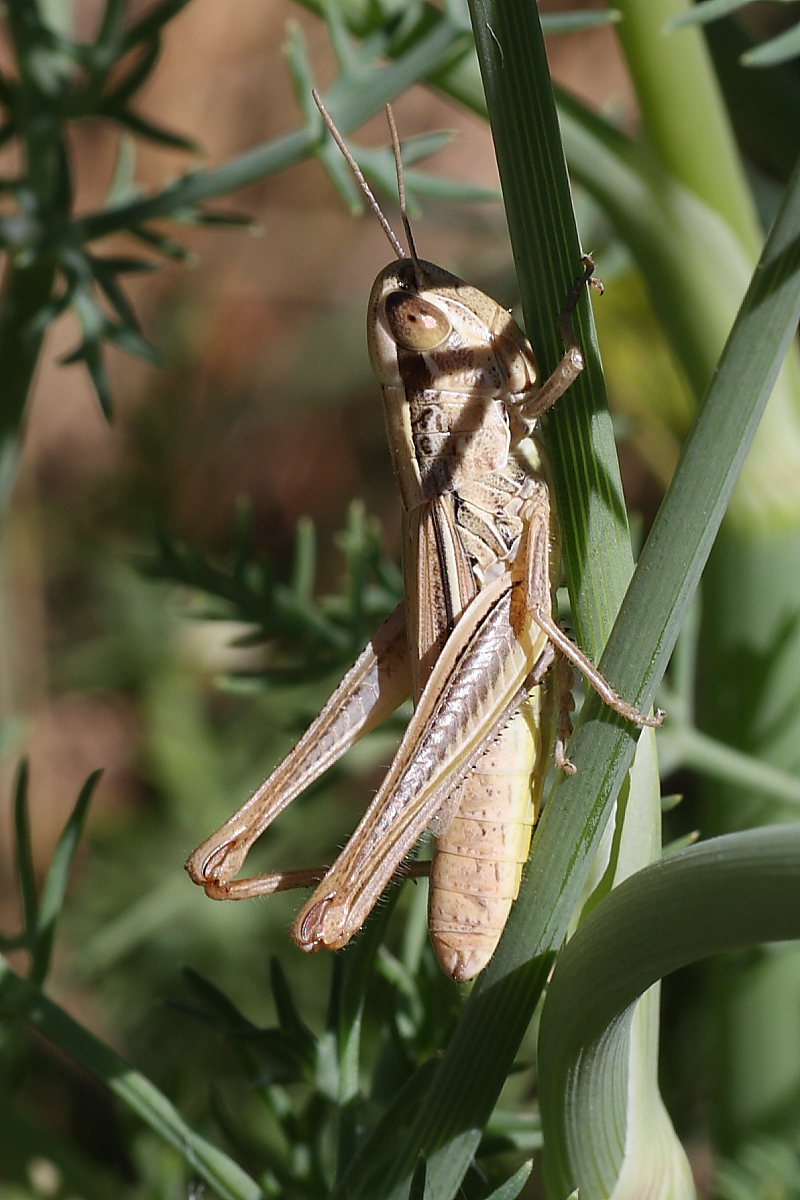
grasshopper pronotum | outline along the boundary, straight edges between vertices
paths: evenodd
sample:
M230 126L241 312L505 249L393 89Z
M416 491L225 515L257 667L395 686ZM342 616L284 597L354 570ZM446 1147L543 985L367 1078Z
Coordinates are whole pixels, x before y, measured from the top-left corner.
M639 725L658 725L664 714L647 717L622 700L554 620L553 579L557 577L557 535L540 445L533 435L539 417L564 393L583 368L583 357L572 330L571 312L593 268L589 259L561 314L567 350L555 372L540 385L533 349L509 313L492 299L436 265L418 259L405 209L400 151L391 111L387 111L395 152L407 252L400 243L316 94L315 99L397 256L373 284L368 307L368 350L383 393L387 432L403 506L405 600L380 629L300 741L240 810L189 857L188 874L215 899L239 899L318 883L293 923L292 937L304 950L344 947L427 828L437 837L431 870L428 925L443 970L459 981L470 979L482 969L494 951L519 887L549 761L553 702L550 668L561 661L575 664L609 706ZM415 703L413 715L387 775L353 835L331 868L236 879L252 844L290 802L364 734L382 722L410 693ZM555 751L556 765L572 771L563 746L569 727L569 688L559 687L561 720Z

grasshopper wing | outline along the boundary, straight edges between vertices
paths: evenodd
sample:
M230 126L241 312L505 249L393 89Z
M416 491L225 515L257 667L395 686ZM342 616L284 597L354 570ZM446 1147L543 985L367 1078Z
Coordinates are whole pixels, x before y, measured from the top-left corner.
M548 637L531 621L517 619L525 604L515 603L515 592L525 584L507 572L479 591L458 621L435 664L387 776L346 847L294 921L292 935L301 948L311 950L343 947L361 926L399 865L436 817L489 742L525 699L528 681L543 655L551 661Z

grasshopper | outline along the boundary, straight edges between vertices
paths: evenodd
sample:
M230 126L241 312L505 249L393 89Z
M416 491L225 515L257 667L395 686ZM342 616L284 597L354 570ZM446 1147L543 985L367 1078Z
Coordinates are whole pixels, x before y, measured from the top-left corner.
M584 363L570 317L594 266L589 259L569 295L560 321L567 350L554 373L540 384L533 348L508 311L482 292L417 255L406 210L400 147L391 111L386 108L395 154L406 249L397 237L316 93L315 101L398 258L377 275L368 304L368 351L383 394L388 439L402 502L405 600L379 629L300 741L244 805L191 855L186 865L191 878L215 899L238 899L318 884L293 923L292 936L301 949L341 948L361 926L394 875L413 872L402 864L427 829L437 838L433 863L419 865L430 872L429 928L442 968L459 982L472 978L485 966L495 948L517 894L549 766L557 706L561 714L554 752L557 766L574 771L565 753L571 704L568 663L577 667L610 707L638 725L659 725L664 715L646 716L622 699L554 620L554 582L558 577L558 535L541 447L535 435L538 421L580 374ZM415 709L390 768L357 828L332 867L237 879L250 847L287 805L361 737L388 717L410 694Z

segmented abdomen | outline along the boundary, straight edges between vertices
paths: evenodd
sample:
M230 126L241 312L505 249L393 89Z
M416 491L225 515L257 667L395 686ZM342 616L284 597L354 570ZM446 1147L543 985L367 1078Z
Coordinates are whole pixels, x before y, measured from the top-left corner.
M482 970L494 952L519 889L523 867L528 856L532 831L539 814L544 771L535 766L548 751L549 738L544 718L547 705L546 683L535 688L526 703L485 751L461 787L461 798L452 821L438 837L430 884L429 913L430 935L443 969L459 982L471 979Z

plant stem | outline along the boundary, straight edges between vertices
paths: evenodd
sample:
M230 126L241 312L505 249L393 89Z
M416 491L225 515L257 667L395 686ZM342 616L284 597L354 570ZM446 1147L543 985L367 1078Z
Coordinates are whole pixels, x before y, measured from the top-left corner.
M709 54L701 31L693 26L672 34L664 34L665 22L688 7L686 0L621 0L616 5L623 18L617 28L632 75L648 141L671 176L693 191L726 221L754 262L762 241L759 225Z

